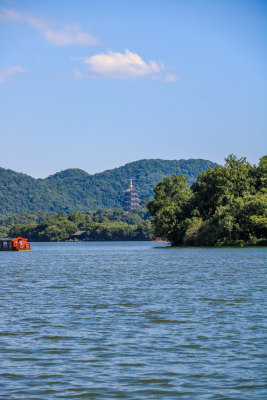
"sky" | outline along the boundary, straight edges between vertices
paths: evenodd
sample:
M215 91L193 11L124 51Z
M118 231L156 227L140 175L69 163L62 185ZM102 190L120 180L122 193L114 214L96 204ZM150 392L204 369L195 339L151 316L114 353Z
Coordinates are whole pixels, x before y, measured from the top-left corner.
M220 163L230 154L246 158L254 165L267 150L267 0L56 0L0 0L0 166L41 178L68 168L80 168L91 174L114 168L139 159L178 159L201 158Z

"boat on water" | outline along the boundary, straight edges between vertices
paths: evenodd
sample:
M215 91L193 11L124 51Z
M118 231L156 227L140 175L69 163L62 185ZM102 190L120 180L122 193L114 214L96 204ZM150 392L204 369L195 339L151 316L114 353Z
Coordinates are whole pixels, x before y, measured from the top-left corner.
M0 251L31 251L31 245L26 238L19 237L17 238L0 238Z
M156 242L166 242L169 241L165 238L156 237L154 240Z

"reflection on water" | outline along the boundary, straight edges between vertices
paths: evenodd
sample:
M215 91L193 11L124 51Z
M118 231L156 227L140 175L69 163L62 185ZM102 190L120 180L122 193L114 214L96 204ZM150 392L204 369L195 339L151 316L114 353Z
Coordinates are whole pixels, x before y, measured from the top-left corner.
M154 248L155 243L52 243L34 244L32 253L0 253L1 273L0 316L1 325L0 342L0 399L136 399L264 399L267 395L264 385L265 359L263 332L264 328L264 267L266 263L266 249L166 249Z

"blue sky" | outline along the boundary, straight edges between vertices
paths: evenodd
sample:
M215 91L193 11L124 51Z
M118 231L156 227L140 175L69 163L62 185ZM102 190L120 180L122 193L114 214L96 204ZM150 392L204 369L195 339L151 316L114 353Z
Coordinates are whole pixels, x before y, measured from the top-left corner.
M0 166L29 174L35 177L43 177L66 168L81 168L92 174L143 158L179 159L204 158L220 163L231 153L245 157L254 164L267 149L267 1L251 0L196 0L132 0L84 0L30 1L0 0Z

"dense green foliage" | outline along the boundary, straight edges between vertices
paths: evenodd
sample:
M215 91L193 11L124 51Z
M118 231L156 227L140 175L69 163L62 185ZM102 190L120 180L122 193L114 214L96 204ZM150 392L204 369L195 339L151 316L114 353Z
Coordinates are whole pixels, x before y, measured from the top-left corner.
M8 217L4 217L0 218L0 237L4 237L9 235L8 234L12 226L19 224L38 224L49 218L55 217L56 215L57 214L37 211L39 212L27 212L19 214L16 214Z
M191 196L191 193L187 183L186 177L183 175L178 176L173 174L172 178L165 177L164 180L157 185L154 191L155 195L154 196L155 200L148 203L148 207L152 216L154 216L153 221L154 229L157 236L164 238L166 238L173 243L182 241L184 233L184 221L186 217L186 206Z
M139 192L141 199L146 199L153 196L153 189L158 182L165 176L170 176L173 174L183 174L187 176L190 183L196 180L197 176L200 171L205 171L209 167L213 168L215 164L209 161L198 159L192 159L190 160L142 160L126 164L125 166L93 175L91 175L79 169L69 169L55 174L45 179L35 179L27 175L0 168L0 216L8 216L25 212L42 211L40 212L56 213L64 211L68 214L75 211L87 212L89 210L95 210L105 208L113 208L122 206L124 190L128 188L129 184L129 178L133 178L134 186Z
M248 163L245 158L238 159L232 155L227 158L224 166L217 165L214 169L209 168L206 172L200 172L196 182L192 184L190 192L185 177L175 175L171 178L166 178L155 187L154 194L154 199L148 203L148 208L152 216L152 222L155 234L168 239L174 245L261 245L267 245L267 156L262 157L258 166L253 166Z
M32 241L62 241L74 239L73 234L80 229L86 231L86 236L87 240L152 240L152 232L149 212L145 209L134 210L127 213L120 208L112 210L100 210L88 213L74 212L68 216L63 212L56 215L39 223L33 221L26 223L18 223L12 226L8 231L8 235L12 237L16 237L20 236L25 237ZM19 222L19 215L13 218ZM23 214L21 218L26 218Z

